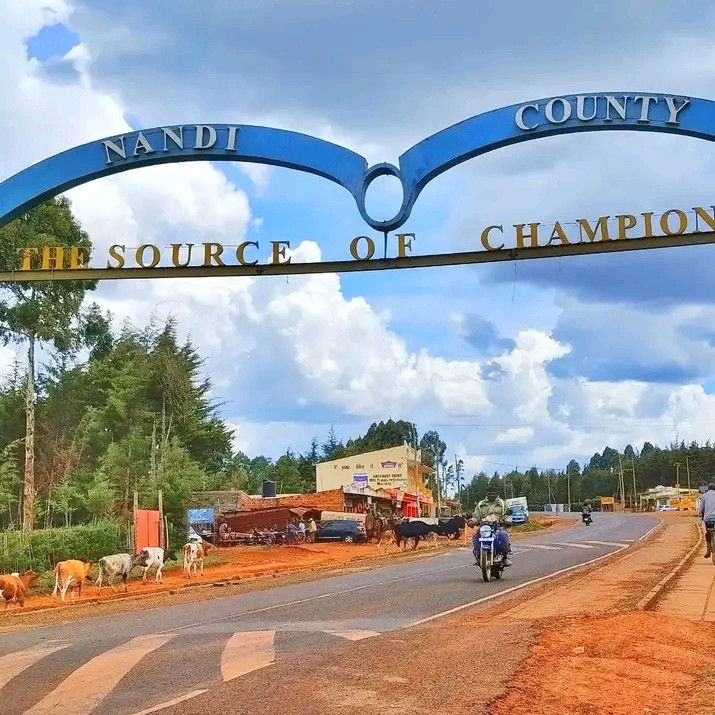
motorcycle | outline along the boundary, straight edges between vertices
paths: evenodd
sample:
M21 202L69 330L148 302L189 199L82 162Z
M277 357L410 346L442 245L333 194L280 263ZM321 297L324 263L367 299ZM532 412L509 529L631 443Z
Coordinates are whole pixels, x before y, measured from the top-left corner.
M589 512L588 514L584 514L582 515L582 519L583 523L587 526L590 526L592 523L592 516Z
M479 565L481 569L483 580L489 583L492 577L498 580L501 579L504 568L504 559L501 553L496 553L495 548L498 532L498 526L489 524L484 524L479 527L479 542L480 550Z

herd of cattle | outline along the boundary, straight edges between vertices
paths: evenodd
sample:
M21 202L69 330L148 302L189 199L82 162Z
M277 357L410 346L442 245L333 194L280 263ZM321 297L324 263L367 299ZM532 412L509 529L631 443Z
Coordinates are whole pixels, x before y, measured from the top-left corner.
M176 554L167 555L161 547L147 547L132 555L127 553L115 554L100 558L97 564L98 574L95 581L99 594L105 583L115 593L114 581L117 576L121 577L124 584L124 591L128 591L128 576L137 567L142 568L142 582L146 584L148 571L155 567L155 584L163 583L162 571L167 560L175 560ZM441 520L436 525L420 521L406 521L392 523L384 519L377 521L374 537L385 552L392 543L402 550L412 541L412 548L416 549L421 539L436 540L437 536L457 537L466 524L464 516L456 516L446 520ZM70 600L74 600L76 594L81 597L83 584L91 582L92 563L78 560L68 560L57 563L54 568L55 580L52 596L59 596L62 602L70 591ZM0 575L0 595L5 602L5 610L13 602L24 608L26 592L37 584L40 575L32 571ZM189 578L199 570L202 576L204 572L204 559L210 547L206 542L192 542L183 545L183 568Z
M124 584L124 590L128 591L128 578L131 572L139 566L142 570L142 582L146 583L148 570L156 568L155 583L163 583L162 571L167 560L176 558L175 554L166 555L164 549L159 547L146 547L133 555L127 553L115 554L100 558L97 564L98 574L95 583L100 594L103 584L108 586L115 593L114 579L120 575ZM70 600L74 600L76 594L81 597L83 584L91 582L92 563L78 560L65 560L57 563L54 568L55 580L52 596L59 596L63 602L69 590ZM0 595L5 602L5 609L13 602L24 608L26 592L37 584L40 575L32 571L0 575ZM183 568L190 579L192 571L196 577L198 570L203 576L204 570L204 559L210 547L206 542L190 542L183 546Z
M402 549L411 542L413 550L417 548L420 540L436 541L438 536L445 536L449 538L457 538L461 530L466 527L466 517L459 515L446 519L440 519L436 525L419 520L411 521L407 520L394 523L383 518L376 525L376 539L379 545L386 551L391 544L395 544L398 548Z

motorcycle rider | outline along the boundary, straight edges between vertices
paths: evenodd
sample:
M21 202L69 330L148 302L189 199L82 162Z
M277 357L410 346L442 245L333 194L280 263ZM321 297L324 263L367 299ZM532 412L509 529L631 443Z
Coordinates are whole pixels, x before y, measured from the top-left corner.
M485 498L477 504L472 521L476 528L475 532L472 538L473 553L477 564L480 562L478 554L480 549L478 527L482 524L486 523L506 526L506 517L510 511L503 500L493 491L489 491ZM511 547L509 538L505 528L501 529L495 542L495 553L501 554L504 558L504 566L511 566Z
M590 519L591 519L592 509L589 503L585 502L582 507L582 522L585 523Z
M699 516L705 525L706 530L715 528L715 483L710 483L706 492L702 495L700 499ZM706 545L706 551L705 558L710 558L711 554L711 540L707 538Z

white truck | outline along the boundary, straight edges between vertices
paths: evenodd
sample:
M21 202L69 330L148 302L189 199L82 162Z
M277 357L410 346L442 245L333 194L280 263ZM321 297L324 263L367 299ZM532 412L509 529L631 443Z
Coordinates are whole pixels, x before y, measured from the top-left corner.
M527 498L525 497L513 497L505 500L505 504L507 508L514 507L519 507L523 512L525 517L525 521L529 519L529 514Z

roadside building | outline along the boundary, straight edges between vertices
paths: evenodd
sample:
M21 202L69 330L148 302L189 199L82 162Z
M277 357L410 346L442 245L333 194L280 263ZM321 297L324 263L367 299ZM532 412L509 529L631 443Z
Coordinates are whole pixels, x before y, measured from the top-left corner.
M318 493L341 488L346 497L346 508L367 509L376 508L381 511L386 508L388 497L393 508L407 517L435 516L435 502L431 491L424 481L433 470L422 463L421 451L406 444L401 446L384 449L322 463L316 464L316 488Z

